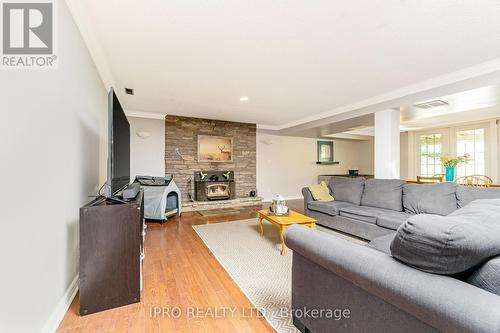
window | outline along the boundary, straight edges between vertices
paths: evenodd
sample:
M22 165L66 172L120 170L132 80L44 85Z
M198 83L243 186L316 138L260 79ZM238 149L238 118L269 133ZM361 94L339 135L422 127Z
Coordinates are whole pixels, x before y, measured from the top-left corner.
M425 176L433 176L437 174L441 174L442 170L440 158L442 151L442 134L431 134L429 135L420 135L420 175Z
M470 155L471 160L466 164L460 164L457 168L457 177L461 177L469 175L485 175L485 132L484 128L478 128L474 129L456 131L456 146L457 156L462 156L467 153Z
M489 121L480 122L451 127L428 129L421 131L408 133L408 149L412 151L408 156L408 175L410 179L414 179L418 176L433 176L437 174L444 174L444 169L440 162L440 156L449 156L451 157L462 156L468 152L471 160L466 164L461 164L457 166L455 176L457 178L472 175L486 175L498 182L497 175L497 155L500 152L497 140L497 125L494 119Z

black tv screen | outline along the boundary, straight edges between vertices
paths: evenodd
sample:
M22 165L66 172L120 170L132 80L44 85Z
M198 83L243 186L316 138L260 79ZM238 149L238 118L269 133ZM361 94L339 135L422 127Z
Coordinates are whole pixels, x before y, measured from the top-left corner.
M106 196L110 197L114 195L130 183L130 125L122 107L112 87L108 96L108 164L107 187Z

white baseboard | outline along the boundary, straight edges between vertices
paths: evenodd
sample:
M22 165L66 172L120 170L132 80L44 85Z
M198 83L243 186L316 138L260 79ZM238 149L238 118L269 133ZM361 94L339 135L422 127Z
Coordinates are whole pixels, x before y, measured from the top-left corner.
M292 200L303 199L303 196L291 196L287 197L284 197L285 200ZM265 198L264 197L263 202L271 202L273 198Z
M48 320L45 324L41 332L44 333L52 333L56 331L65 315L71 304L78 290L79 284L79 275L77 274L73 281L72 281L62 297L59 301Z

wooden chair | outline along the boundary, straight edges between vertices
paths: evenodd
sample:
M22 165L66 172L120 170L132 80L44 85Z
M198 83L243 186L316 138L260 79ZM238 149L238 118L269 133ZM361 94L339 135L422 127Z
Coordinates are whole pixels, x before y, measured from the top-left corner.
M417 176L417 183L419 184L432 183L436 183L443 182L443 175L436 175L432 176Z
M458 178L455 182L460 185L468 186L473 187L490 187L493 183L492 179L490 177L483 175L469 175L471 176L466 176Z

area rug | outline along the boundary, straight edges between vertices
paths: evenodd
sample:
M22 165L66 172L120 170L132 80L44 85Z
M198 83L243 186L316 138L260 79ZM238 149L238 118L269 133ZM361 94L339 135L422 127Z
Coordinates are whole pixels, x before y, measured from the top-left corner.
M193 226L194 229L219 262L254 306L258 309L274 329L278 332L299 332L292 323L290 312L291 304L291 283L292 251L287 248L284 257L280 253L281 245L277 228L269 223L264 222L264 236L260 235L257 219L250 219L230 222ZM359 240L337 233L339 237L358 242Z

